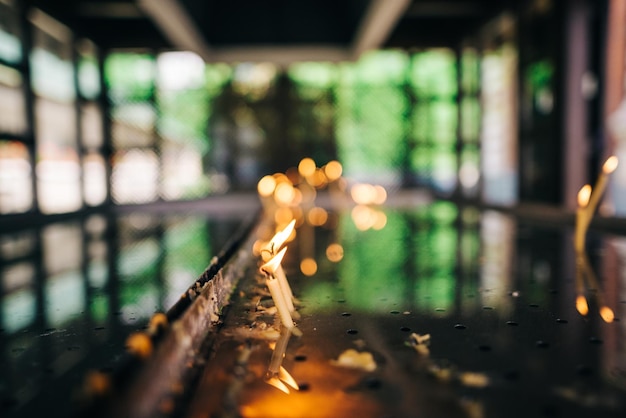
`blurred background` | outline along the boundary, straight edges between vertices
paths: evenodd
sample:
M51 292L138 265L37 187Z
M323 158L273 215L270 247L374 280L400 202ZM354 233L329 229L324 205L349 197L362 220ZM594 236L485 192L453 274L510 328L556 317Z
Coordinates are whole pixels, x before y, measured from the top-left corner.
M425 187L440 195L505 206L528 203L548 204L572 211L579 186L594 180L603 159L611 153L622 154L624 137L624 29L626 20L623 1L548 0L506 1L359 0L340 2L235 1L231 2L176 0L139 1L67 0L57 2L4 0L0 2L0 210L3 225L53 214L69 214L100 207L202 199L238 191L252 191L263 174L286 170L307 155L320 164L339 159L348 178L382 184L391 189ZM626 213L625 168L616 171L601 213L622 216Z
M360 244L358 252L347 252L340 270L343 283L366 305L375 307L382 287L393 297L415 299L429 293L425 307L463 310L459 294L497 286L503 292L524 287L523 279L538 276L536 294L548 294L574 273L570 231L564 228L577 206L576 195L582 184L594 182L605 159L613 153L626 163L626 0L65 0L0 0L0 370L0 410L33 415L53 378L58 391L80 383L88 369L110 372L128 333L144 328L152 312L168 310L225 244L245 218L258 207L257 182L268 173L287 172L308 156L320 166L337 159L348 181L383 185L389 194L423 192L445 199L407 214L389 213L385 231L363 240L343 219L340 235ZM478 212L450 202L510 209L532 207L561 217L559 233L518 229L514 221L499 212ZM625 307L623 268L626 256L623 238L610 237L604 250L610 305ZM626 217L626 164L622 163L611 177L599 211L609 225L623 225ZM385 270L408 267L411 291L386 281ZM323 282L313 282L305 291L323 300L334 291ZM371 254L391 250L387 264L368 270ZM318 240L316 251L324 255L328 243ZM368 286L357 282L357 277L368 277Z

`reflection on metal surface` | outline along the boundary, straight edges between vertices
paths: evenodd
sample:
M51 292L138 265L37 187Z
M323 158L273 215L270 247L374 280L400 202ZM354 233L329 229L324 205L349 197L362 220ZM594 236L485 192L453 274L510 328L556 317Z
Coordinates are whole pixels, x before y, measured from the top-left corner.
M586 316L589 312L589 305L585 293L590 290L593 290L595 299L598 306L598 311L601 317L605 322L610 323L616 318L612 309L606 305L604 294L593 268L590 264L586 253L578 253L576 256L576 309L582 316Z
M276 341L266 375L266 382L285 393L289 394L290 392L288 386L295 390L299 390L299 386L293 378L282 365L289 340L292 334L291 329L282 326L279 339Z
M246 417L417 416L473 417L478 416L541 416L547 408L567 416L583 416L588 413L612 417L626 410L619 375L623 361L618 346L611 343L621 333L617 316L610 322L603 321L601 305L611 309L613 296L603 302L599 284L589 286L589 308L597 314L580 318L569 296L576 282L560 273L571 260L561 255L568 247L568 231L520 226L514 218L498 212L478 212L441 202L404 211L385 210L389 225L383 230L359 230L352 221L350 211L340 211L336 228L312 228L312 238L299 233L291 246L310 245L306 242L340 244L344 257L332 263L324 251L315 251L312 258L320 268L311 276L292 274L292 283L303 304L299 325L304 335L287 346L282 362L301 389L288 395L267 385L258 368L264 368L269 355L251 355L245 368L256 377L238 387L238 414ZM307 258L297 251L284 261L284 269L292 272ZM369 354L376 367L336 367L339 363L351 364Z
M322 417L353 416L365 417L398 416L458 417L539 416L543 415L618 417L626 410L624 391L626 387L623 316L626 284L623 239L590 231L588 259L580 261L579 268L596 268L597 279L577 278L573 263L570 230L529 225L503 213L458 207L449 202L435 202L404 209L379 207L388 220L385 229L358 230L351 217L350 207L326 209L330 220L321 228L302 222L281 263L299 300L301 337L289 336L276 320L276 310L257 267L261 249L276 233L273 223L258 225L259 249L249 261L225 315L209 314L224 321L210 349L194 351L193 370L200 375L197 386L184 382L172 388L160 412L165 416ZM14 399L18 413L32 411L32 400L51 378L72 382L70 371L94 368L105 375L116 364L104 362L113 347L122 348L128 335L146 326L150 335L164 325L158 317L145 317L142 301L147 293L154 312L169 294L180 295L175 272L200 269L214 245L210 236L218 227L196 217L176 216L163 218L133 215L115 219L97 217L40 231L1 238L0 245L3 264L17 265L20 272L10 280L12 291L2 294L0 347L7 356L1 358L3 384L17 390L0 392L3 399ZM38 313L44 282L26 277L48 269L71 276L76 271L108 276L82 278L83 289L70 291L82 299L86 314L78 318L71 315L56 327L48 326L47 308ZM67 257L45 264L37 254L44 235L69 237L87 244L78 248L86 257ZM11 298L27 290L35 313L15 331L5 326ZM107 391L108 380L96 373L88 376L92 393ZM589 311L583 318L574 305L581 279ZM47 379L32 362L54 357ZM305 258L316 262L317 270L309 277L298 269ZM365 367L336 367L344 352ZM18 248L36 255L30 264L16 255ZM144 347L135 341L132 345L139 354Z
M0 235L0 416L33 416L45 409L49 416L68 416L75 405L72 397L89 368L98 372L90 378L94 393L103 391L106 385L105 379L118 364L125 340L128 335L147 326L159 327L147 322L154 312L168 309L208 265L214 247L219 249L239 224L239 220L211 222L199 216L169 215L157 218L146 214L116 217L98 215ZM48 411L50 405L54 406L54 411Z

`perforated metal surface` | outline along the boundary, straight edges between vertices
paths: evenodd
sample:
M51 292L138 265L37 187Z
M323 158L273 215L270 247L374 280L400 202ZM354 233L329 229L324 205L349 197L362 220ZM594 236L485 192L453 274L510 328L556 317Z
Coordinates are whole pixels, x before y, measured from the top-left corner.
M622 274L624 238L590 234L590 257L599 282L583 281L589 311L585 317L576 311L576 268L569 229L528 226L498 212L459 211L447 203L405 211L386 211L387 223L383 230L357 231L349 214L338 215L333 228L299 229L297 240L289 245L284 267L301 302L298 327L305 335L289 339L282 365L299 385L299 390L288 387L289 395L268 383L274 333L261 330L275 320L258 307L272 305L253 266L240 289L239 298L229 313L214 360L208 364L189 411L189 416L239 415L247 417L335 417L340 416L385 417L427 416L431 417L572 416L622 416L626 410L626 354L623 322L626 284ZM340 355L349 349L372 354L376 367L374 371L337 366ZM316 259L318 272L309 278L299 271L299 261L306 255ZM335 264L326 258L326 248L332 242L343 246L343 258ZM426 350L417 351L411 344L411 334L430 335ZM598 312L603 304L615 310L615 321L606 324Z
M216 416L232 414L250 417L327 417L348 416L379 417L622 416L626 410L626 334L622 320L626 309L625 238L591 232L588 241L589 268L595 273L578 280L569 227L533 226L499 212L460 208L443 201L404 209L379 209L385 220L383 229L359 230L350 212L330 212L324 227L300 226L283 264L299 302L297 325L304 336L285 338L285 358L275 356L271 343L280 337L275 317L265 309L273 305L257 271L258 258L253 258L223 317L224 324L209 350L199 350L191 364L200 377L172 390L172 396L157 400L163 416ZM214 255L239 222L208 222L196 216L163 217L126 217L116 220L92 219L19 233L3 238L2 359L2 416L33 416L45 410L48 415L64 416L77 405L72 397L89 368L107 373L117 367L127 333L142 328L152 311L166 308L164 301L174 301L197 276L190 271L204 268L206 252ZM275 368L277 359L300 387L286 394L267 383L270 364ZM371 354L375 369L340 366L340 355L350 349ZM21 286L9 268L22 264L31 265L32 272L46 272L41 282L35 277ZM317 271L308 277L299 270L302 259L314 259ZM46 245L49 236L66 243L56 257L46 258L55 248ZM581 316L575 304L578 293L587 297L589 312ZM615 320L607 324L600 315L602 305L614 310ZM415 348L415 335L431 335L424 348ZM62 258L71 248L84 254L76 261ZM75 234L80 243L70 245Z

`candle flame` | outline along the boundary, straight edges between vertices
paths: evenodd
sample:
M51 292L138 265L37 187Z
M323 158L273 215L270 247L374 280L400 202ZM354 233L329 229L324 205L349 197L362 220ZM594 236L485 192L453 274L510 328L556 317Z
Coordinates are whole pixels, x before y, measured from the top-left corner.
M584 208L588 205L590 198L592 190L591 186L589 184L585 184L580 190L578 193L577 198L579 207Z
M299 386L295 380L282 365L279 370L279 379L288 385L292 388L296 390L299 390Z
M589 310L587 301L585 297L586 296L580 295L576 298L576 308L579 313L584 316L586 316L587 315Z
M264 264L261 266L260 270L266 274L273 275L278 269L288 247L285 247L277 254Z
M283 246L283 245L287 240L293 231L294 229L296 220L292 219L286 227L282 230L276 233L272 239L271 239L269 244L270 250L272 254L276 254L279 248Z
M267 383L276 388L287 394L290 394L290 391L288 387L280 380L276 377L269 378L271 379L266 380Z
M605 174L609 174L611 173L617 168L618 164L618 160L617 156L613 155L613 156L609 157L603 165L602 169Z
M607 306L602 306L600 310L600 315L605 322L609 323L613 322L614 318L615 318L613 310Z

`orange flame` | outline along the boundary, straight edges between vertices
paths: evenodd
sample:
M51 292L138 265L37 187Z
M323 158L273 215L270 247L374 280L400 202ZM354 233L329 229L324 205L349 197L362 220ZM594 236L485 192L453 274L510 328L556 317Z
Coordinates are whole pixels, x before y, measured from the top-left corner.
M617 157L614 155L610 157L609 157L603 165L602 169L605 174L609 174L613 172L617 167L619 162Z
M295 226L295 219L292 219L288 225L282 230L276 233L272 239L270 240L269 247L272 254L275 254L278 249L283 246L283 245L287 240L291 234Z
M589 310L587 301L585 297L586 296L580 295L576 297L576 308L579 313L584 316L586 316L587 315Z
M592 190L591 186L589 184L585 184L579 191L577 196L578 204L580 208L584 208L588 205L590 198Z
M273 276L278 269L288 247L285 247L277 254L264 264L261 266L260 270L265 273Z
M615 319L615 316L613 310L607 306L602 306L600 310L600 315L605 322L610 323Z

